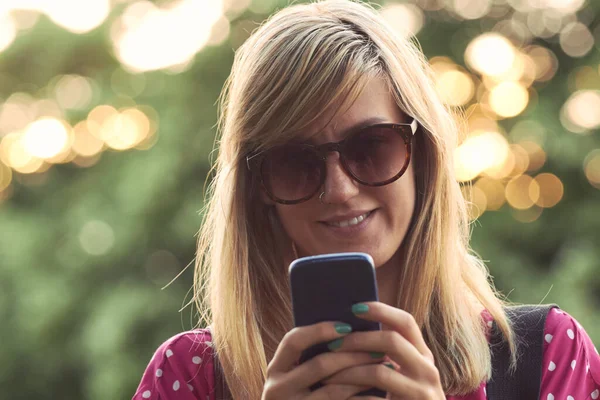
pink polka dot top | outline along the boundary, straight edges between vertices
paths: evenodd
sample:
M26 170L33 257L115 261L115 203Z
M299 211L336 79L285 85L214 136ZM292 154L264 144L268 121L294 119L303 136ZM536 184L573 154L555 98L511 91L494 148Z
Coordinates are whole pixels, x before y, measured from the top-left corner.
M567 313L558 309L552 309L548 315L545 326L541 389L541 400L593 400L600 399L600 355L582 326ZM167 340L156 350L145 371L132 400L215 400L214 387L213 352L210 331L205 328L181 333ZM465 396L447 396L447 400L487 400L486 383L482 382L479 388ZM483 313L484 319L488 326L492 324L488 313Z

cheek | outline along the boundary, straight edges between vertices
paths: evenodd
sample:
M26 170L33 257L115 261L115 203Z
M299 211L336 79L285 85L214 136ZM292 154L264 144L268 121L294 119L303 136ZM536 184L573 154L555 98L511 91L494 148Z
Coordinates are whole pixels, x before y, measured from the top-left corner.
M279 204L275 206L276 208L276 213L283 228L287 235L293 240L298 237L301 237L304 223L306 212L301 205L279 205Z

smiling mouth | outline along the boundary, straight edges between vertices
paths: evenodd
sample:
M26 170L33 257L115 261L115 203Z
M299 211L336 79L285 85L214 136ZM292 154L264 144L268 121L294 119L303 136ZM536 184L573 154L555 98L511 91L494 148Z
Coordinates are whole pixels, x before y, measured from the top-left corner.
M356 225L358 224L367 218L372 212L373 211L370 211L366 213L357 217L352 218L348 220L343 221L329 222L325 222L325 224L330 226L337 227L342 227L340 228Z

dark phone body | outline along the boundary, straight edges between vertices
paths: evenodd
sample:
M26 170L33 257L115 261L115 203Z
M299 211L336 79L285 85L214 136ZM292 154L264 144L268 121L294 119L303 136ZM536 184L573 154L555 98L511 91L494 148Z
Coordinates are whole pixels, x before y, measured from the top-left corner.
M290 264L289 277L291 286L293 310L295 326L304 326L326 321L339 321L351 324L353 332L362 331L381 330L381 324L356 317L351 310L352 305L361 302L378 301L378 296L374 265L371 256L365 253L335 253L323 255L300 258ZM305 350L301 356L300 363L304 362L324 352L328 352L327 343L322 343ZM386 398L386 392L373 388L358 394L382 397ZM320 388L323 384L317 383L311 387L311 391Z

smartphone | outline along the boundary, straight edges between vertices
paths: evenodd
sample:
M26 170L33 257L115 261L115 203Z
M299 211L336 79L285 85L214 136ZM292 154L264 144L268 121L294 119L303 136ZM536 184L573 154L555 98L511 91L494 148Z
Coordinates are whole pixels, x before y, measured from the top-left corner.
M372 257L365 253L353 252L351 253L336 253L299 258L291 263L289 269L289 274L294 320L295 326L304 326L326 321L339 321L351 324L353 332L362 331L381 330L381 324L377 322L364 320L354 315L351 310L352 305L361 302L378 301L378 296L374 265ZM300 359L300 364L324 352L328 352L327 343L320 343L304 351ZM373 388L358 394L381 397L386 398L385 391ZM323 386L320 382L310 388L315 390Z

